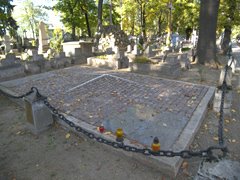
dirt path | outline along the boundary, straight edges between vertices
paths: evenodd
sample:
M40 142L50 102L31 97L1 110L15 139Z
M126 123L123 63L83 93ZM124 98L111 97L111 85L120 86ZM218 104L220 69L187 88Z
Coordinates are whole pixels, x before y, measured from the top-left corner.
M65 179L71 180L80 179L94 180L121 179L129 179L133 180L146 179L175 179L172 177L167 177L161 174L155 169L140 163L134 159L125 156L108 147L99 144L88 139L84 139L66 131L57 125L38 136L32 134L25 128L25 117L24 110L20 108L4 97L0 96L0 148L0 180L11 180L15 179L20 180L46 180L54 179L58 180ZM232 116L225 116L225 139L229 149L229 154L228 159L240 161L240 115L239 108L240 104L239 89L233 88L233 99ZM202 126L193 142L191 146L194 149L201 149L213 144L217 143L216 139L217 133L218 115L210 110L207 115ZM202 160L198 158L194 158L185 161L176 179L192 179L198 170L199 164ZM210 84L216 81L216 79L211 80L211 70L208 75L210 80L207 84ZM239 74L234 76L234 88L239 83L236 78ZM187 76L184 75L185 81ZM188 80L191 81L190 77Z

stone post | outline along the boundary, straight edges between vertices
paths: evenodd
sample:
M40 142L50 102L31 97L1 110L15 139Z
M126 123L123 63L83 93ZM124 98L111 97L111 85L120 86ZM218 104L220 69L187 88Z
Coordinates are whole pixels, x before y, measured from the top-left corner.
M228 68L228 70L226 76L226 83L228 88L231 88L232 86L231 80L232 78L232 73L231 68ZM221 87L222 86L226 70L225 69L225 68L221 70L219 81L218 86Z
M36 95L37 94L33 94L29 96L28 95L25 99L24 97L25 110L27 122L27 126L34 134L38 134L43 131L49 128L53 122L53 117L51 113L44 103L44 99L43 98L39 99Z
M225 114L229 114L231 113L232 97L232 91L226 91L224 98L224 102L223 111ZM216 112L220 112L220 108L222 96L222 90L216 90L215 93L213 104L213 110Z

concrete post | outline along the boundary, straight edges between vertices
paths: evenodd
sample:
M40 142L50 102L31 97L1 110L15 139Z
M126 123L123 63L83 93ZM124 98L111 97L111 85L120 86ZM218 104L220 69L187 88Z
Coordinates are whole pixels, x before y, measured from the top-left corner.
M53 117L51 113L44 103L44 99L42 98L40 99L36 97L36 94L33 95L25 98L24 99L25 108L27 123L27 127L31 130L33 134L38 134L43 131L49 128L53 122Z
M224 104L223 108L223 112L226 114L230 114L231 113L232 97L232 91L227 91L225 94ZM222 96L222 90L216 90L215 93L215 95L213 103L213 110L216 112L220 112L220 108Z
M226 79L226 83L228 88L231 88L232 86L232 81L231 83L232 77L232 69L230 68L229 67L227 72ZM226 70L225 72L225 68L221 70L220 76L218 84L218 86L222 86L225 74Z

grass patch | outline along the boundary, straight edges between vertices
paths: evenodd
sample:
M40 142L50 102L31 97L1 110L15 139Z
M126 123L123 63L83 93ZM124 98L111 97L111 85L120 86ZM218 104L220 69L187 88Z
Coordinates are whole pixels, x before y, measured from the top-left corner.
M100 56L96 56L96 58L103 59L107 59L107 55L98 55Z
M181 51L188 51L192 48L187 47L185 47L181 49L183 50Z
M149 59L148 58L143 56L138 56L140 57L136 57L134 61L134 63L152 63L150 64L154 63Z

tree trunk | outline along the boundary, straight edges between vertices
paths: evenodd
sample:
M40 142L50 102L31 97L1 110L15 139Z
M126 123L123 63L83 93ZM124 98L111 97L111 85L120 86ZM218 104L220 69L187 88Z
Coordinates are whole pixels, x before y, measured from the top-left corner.
M224 32L224 36L221 46L221 50L222 48L223 54L225 54L226 55L229 48L229 44L231 40L231 27L230 26L226 26Z
M162 17L162 13L161 13L158 18L158 33L157 31L158 36L161 36L162 30L162 24L163 22Z
M142 13L142 33L144 41L146 41L146 12L145 3L143 4Z
M72 33L71 34L73 42L75 39L76 41L76 27L73 23L72 25Z
M203 0L201 1L200 10L200 23L199 28L200 26L199 33L199 38L197 47L197 51L198 63L203 64L212 64L216 65L217 58L216 57L216 37L217 19L219 6L220 0Z
M86 22L88 34L89 37L91 37L91 31L88 17L88 13L86 12L84 12Z
M103 0L99 0L98 3L98 24L97 31L99 32L101 30L102 26L102 10Z
M234 17L235 13L239 13L238 12L236 9L237 7L236 0L232 0L228 1L228 10L227 12L228 20L225 25L224 28L225 28L224 31L224 37L221 45L221 49L226 56L227 53L229 48L229 44L231 40L232 24L234 24Z
M113 25L112 12L112 1L110 0L110 4L109 7L110 5L109 11L110 9L110 18L109 16L110 20L110 25Z

